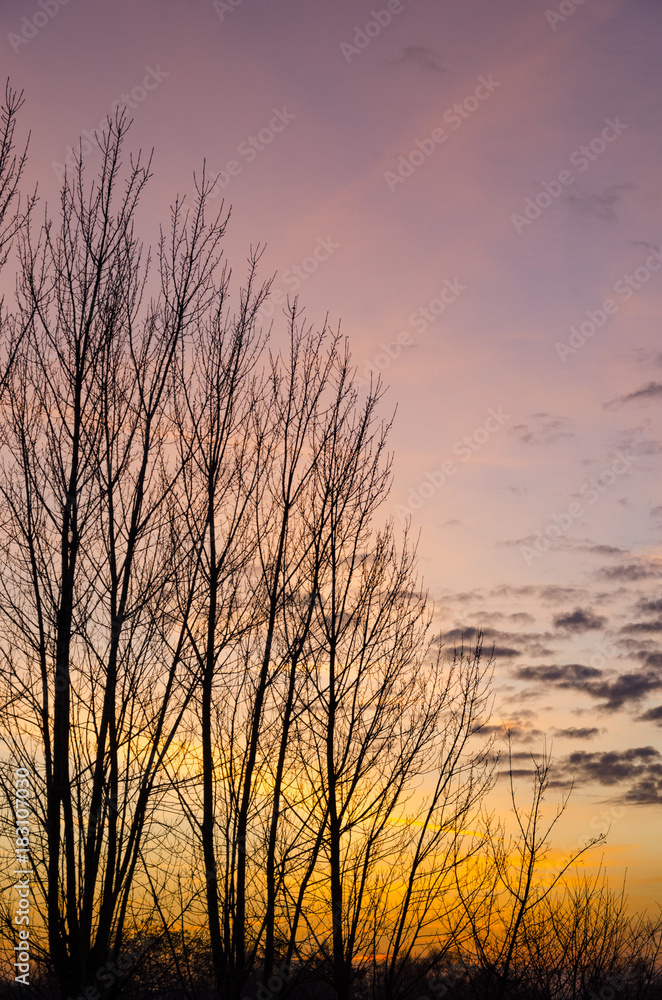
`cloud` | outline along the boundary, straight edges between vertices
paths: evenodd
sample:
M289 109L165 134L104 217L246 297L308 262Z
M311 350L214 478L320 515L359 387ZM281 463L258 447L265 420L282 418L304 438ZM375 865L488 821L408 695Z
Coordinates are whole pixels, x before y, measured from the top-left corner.
M575 553L580 552L598 556L619 557L629 555L629 551L621 547L600 543L595 543L589 539L570 536L555 538L555 550ZM537 539L536 535L531 534L523 537L507 540L502 540L496 543L497 548L519 547L524 544L533 545Z
M573 612L555 616L553 623L554 627L572 633L581 633L589 630L600 629L606 624L606 618L596 615L590 610L586 611L580 608L576 608Z
M658 652L653 652L643 651L641 657L647 666L653 669L662 670L662 653Z
M618 218L615 211L615 207L623 198L623 193L631 187L627 184L616 184L608 187L600 194L592 194L575 190L565 192L564 202L573 211L582 216L590 215L605 221L614 221Z
M622 633L649 633L662 632L662 621L653 621L651 622L647 622L631 623L624 626L621 630Z
M648 563L641 560L610 567L602 568L597 575L602 579L627 582L634 582L645 579L659 577L659 571Z
M638 610L644 613L650 613L655 614L662 613L662 599L657 599L640 598L637 602L636 606Z
M651 669L620 674L613 679L605 678L603 670L580 664L570 664L556 665L548 665L518 668L514 676L520 680L550 684L560 690L577 690L599 700L598 709L611 712L624 708L631 702L638 702L649 694L662 688L662 678L656 669Z
M604 404L605 408L612 409L630 402L662 398L662 383L654 381L650 381L638 389L630 393L624 394Z
M652 721L657 725L662 726L662 704L648 710L638 717L638 721Z
M560 688L575 688L602 676L602 671L596 668L579 664L565 664L561 665L544 665L518 668L516 675L517 679L530 681L545 682L551 683Z
M554 767L555 771L579 784L595 783L610 787L627 782L634 782L621 798L633 804L656 804L662 802L662 765L660 752L652 746L647 746L618 751L595 752L577 751L560 760Z
M602 699L602 703L597 707L607 711L615 711L621 709L629 703L639 701L652 692L662 688L662 679L653 672L633 672L619 675L614 681L604 681L597 683L586 683L581 689L595 698Z
M585 728L580 728L570 727L568 728L555 730L555 735L561 738L576 739L591 739L600 734L601 730L597 727Z
M569 421L562 417L555 417L547 413L536 413L529 418L529 422L517 424L508 428L508 433L516 437L521 443L528 444L545 445L554 443L561 438L573 437L573 433L569 428Z
M662 780L657 773L651 778L642 778L625 794L624 800L633 804L640 804L645 805L662 803Z
M633 455L640 456L656 455L662 452L662 442L652 439L645 439L632 445L630 449Z
M440 63L438 50L419 44L415 44L404 47L401 51L399 58L385 60L390 64L397 67L408 65L412 65L425 71L431 71L442 74L446 74L450 71Z
M576 587L551 584L549 585L527 585L521 586L501 585L493 589L490 596L497 599L512 599L517 598L538 599L544 603L557 604L566 604L587 599L589 595L587 591Z
M491 654L494 645L493 656L498 657L509 657L520 656L525 653L533 657L554 655L554 650L549 648L549 641L553 638L553 634L549 633L503 630L491 627L484 627L479 630L473 626L460 624L444 632L444 640L456 644L462 642L475 642L480 631L483 637L484 652ZM478 610L472 619L481 622L485 620ZM526 613L522 613L524 622L531 618ZM523 620L516 615L516 622ZM500 615L502 619L506 616Z
M483 633L485 651L495 658L506 657L516 657L522 655L520 651L516 649L497 645L494 640L498 634L497 630L485 629ZM452 643L455 645L462 643L474 643L478 636L479 630L473 627L466 627L462 628L456 628L446 631L443 637L443 641Z
M510 719L507 723L495 724L486 724L476 731L482 736L498 735L506 739L509 732L512 741L518 743L530 743L534 741L539 741L546 735L542 730L531 727L525 722L512 721ZM525 757L530 760L530 753L512 753L513 759L517 757Z

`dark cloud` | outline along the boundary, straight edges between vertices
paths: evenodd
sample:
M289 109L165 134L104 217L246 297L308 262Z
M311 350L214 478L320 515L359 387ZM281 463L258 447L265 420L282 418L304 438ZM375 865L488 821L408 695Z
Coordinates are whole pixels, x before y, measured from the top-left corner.
M562 438L572 437L573 433L570 429L569 421L561 417L555 417L547 413L537 413L532 415L527 423L516 424L508 429L508 433L514 436L521 442L525 444L551 444Z
M491 653L494 645L493 656L498 657L520 656L525 653L533 657L554 655L554 651L549 648L549 641L554 638L552 633L529 632L512 630L504 630L492 627L485 627L481 629L483 637L483 643L485 651ZM444 642L449 642L455 644L462 642L474 642L478 635L478 629L472 626L459 625L444 633ZM476 621L481 622L485 620L478 611L473 617ZM525 619L532 617L523 613Z
M617 217L615 207L623 198L623 193L629 189L630 185L626 184L616 184L608 187L601 193L592 194L576 190L565 192L564 201L571 209L581 216L590 215L605 221L615 221Z
M662 802L662 759L658 750L651 746L647 746L618 751L596 752L577 751L560 760L555 766L556 773L573 780L577 784L597 783L601 785L611 787L628 782L632 785L622 796L623 800L636 804L656 804Z
M566 664L562 665L549 665L519 668L514 676L520 680L549 684L560 690L575 690L580 691L600 701L597 708L604 711L616 711L625 707L630 703L639 701L649 694L662 688L662 678L656 669L651 669L621 674L612 679L606 679L602 670L580 664Z
M602 579L629 582L635 582L644 579L659 577L659 571L643 561L632 562L610 567L606 567L600 570L598 574Z
M627 550L617 546L609 545L602 543L588 543L585 550L597 555L616 556L620 556L627 554Z
M504 723L500 724L487 724L477 731L482 736L488 736L495 735L500 736L506 739L509 733L512 742L523 744L530 743L534 741L538 742L547 735L541 730L530 726L525 722L521 723L510 721L507 726ZM524 757L530 760L530 753L512 753L513 759L520 757Z
M619 396L605 404L605 408L614 408L632 401L641 401L662 398L662 383L654 381L650 381L638 389L632 392Z
M658 652L651 652L647 650L642 650L639 656L647 667L654 670L662 670L662 653Z
M595 543L589 539L566 536L554 538L554 547L555 551L579 552L598 556L621 557L629 555L628 550L621 547L600 543ZM526 536L514 539L502 540L496 543L497 548L506 548L519 547L523 545L534 545L537 540L537 536L531 534Z
M438 50L419 44L414 44L404 47L401 51L401 55L396 59L389 59L388 62L397 67L407 65L411 65L424 70L444 74L450 71L440 63Z
M662 704L648 710L637 718L641 721L651 721L658 725L662 726Z
M643 613L648 613L655 614L662 613L662 599L654 599L640 598L636 605L637 609Z
M498 645L495 640L499 633L495 630L491 629L485 629L483 633L483 641L486 652L495 657L516 657L522 655L520 651L516 649ZM479 630L473 627L451 629L444 633L443 638L444 643L451 643L456 646L462 643L474 643L478 637Z
M554 617L553 622L554 627L572 633L579 633L591 630L600 629L606 624L606 618L596 615L590 610L585 610L577 608L572 612L558 615Z
M662 620L656 621L632 623L624 626L621 630L622 633L651 633L662 632Z
M588 682L601 677L603 672L597 668L579 664L566 664L562 665L544 665L519 668L514 676L521 680L551 683L560 688L578 688Z
M591 739L600 734L601 730L596 727L586 728L578 728L570 727L568 728L555 730L555 735L561 738L584 740Z
M662 804L662 779L657 774L653 777L640 779L623 797L625 801L635 805L639 804L643 805Z
M633 672L621 674L612 681L592 682L584 685L580 688L593 697L603 701L597 707L607 711L615 711L621 709L631 702L636 702L644 698L650 693L662 688L662 680L655 672Z
M557 604L565 604L585 600L589 598L588 592L578 588L553 584L551 585L527 585L516 587L508 585L502 585L493 589L491 596L498 599L503 598L508 599L517 598L538 599L544 603Z

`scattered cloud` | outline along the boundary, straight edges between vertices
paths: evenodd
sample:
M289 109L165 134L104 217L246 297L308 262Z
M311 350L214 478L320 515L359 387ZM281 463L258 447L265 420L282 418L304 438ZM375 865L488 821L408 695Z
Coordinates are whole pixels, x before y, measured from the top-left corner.
M495 630L486 628L483 632L484 648L490 655L496 658L505 657L516 657L522 655L519 650L503 646L497 645L495 638L499 633ZM453 628L443 634L443 642L455 645L462 643L474 643L477 639L479 635L479 630L474 627Z
M571 727L563 729L555 729L554 734L559 737L563 738L581 740L589 740L600 734L603 731L596 727L589 727L580 728Z
M657 725L662 726L662 704L648 710L637 718L641 721L652 721Z
M554 617L553 622L554 627L570 633L581 633L589 630L602 629L606 622L606 618L597 615L590 610L584 610L580 608L576 608L573 612L558 615Z
M532 415L526 423L519 423L509 428L508 433L516 437L521 443L528 444L542 445L552 444L561 438L568 438L574 436L570 428L570 423L566 418L553 416L547 413L537 413Z
M412 44L403 48L399 57L395 59L389 59L385 61L397 67L408 65L414 66L425 71L430 71L442 74L446 74L450 71L441 64L439 51L421 44Z
M623 200L624 194L632 185L626 184L614 184L604 189L602 193L590 193L577 190L569 190L565 192L564 201L572 211L581 216L589 215L605 221L614 221L618 218L615 209L619 202Z
M604 404L604 408L611 409L633 401L643 401L653 399L657 399L662 397L662 383L654 381L650 381L638 389L632 392L617 397Z
M622 633L651 633L662 632L662 620L656 621L632 623L623 626L621 630Z
M522 667L517 670L515 675L518 680L549 684L560 690L577 690L599 700L598 709L611 712L627 707L632 702L638 702L652 692L662 689L662 677L656 668L620 674L610 679L600 669L580 664L570 664L556 665L548 665Z
M604 786L612 786L629 782L634 782L621 798L633 804L656 804L662 802L662 759L659 751L651 746L647 746L618 751L595 752L575 751L555 764L556 773L576 784L597 783Z
M653 614L662 613L662 599L656 599L640 598L637 602L636 608L643 613L651 613Z
M551 683L560 688L576 687L601 676L603 672L597 668L579 664L569 664L557 665L550 665L532 666L519 668L516 673L517 679L531 681Z
M613 581L634 582L645 579L655 578L660 575L659 570L656 566L644 560L638 560L609 567L605 567L599 570L597 574L600 578Z
M548 585L530 585L518 586L502 585L493 589L490 596L496 599L506 599L525 598L531 600L539 600L544 603L555 604L566 604L586 600L590 597L588 591L575 587L552 584Z

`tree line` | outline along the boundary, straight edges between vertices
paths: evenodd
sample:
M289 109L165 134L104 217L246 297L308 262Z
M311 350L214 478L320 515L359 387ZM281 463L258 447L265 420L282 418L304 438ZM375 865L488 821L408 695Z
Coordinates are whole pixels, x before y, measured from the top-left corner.
M607 886L594 880L563 890L561 872L543 889L539 821L550 762L536 764L534 796L515 849L481 811L497 765L492 742L479 736L489 713L490 660L479 643L449 657L431 628L431 611L417 575L414 543L382 513L392 474L380 383L358 389L347 343L329 324L309 325L295 300L284 311L281 349L272 348L258 318L271 287L258 276L262 247L252 248L239 286L223 254L230 211L211 207L213 185L202 170L192 199L177 198L153 251L137 232L137 211L151 172L151 158L122 156L129 125L120 112L99 138L100 164L94 177L81 156L63 180L57 217L37 221L37 196L20 194L26 156L13 141L23 97L7 85L0 135L0 264L16 261L16 288L11 307L0 306L4 355L0 372L0 732L8 841L14 845L12 771L28 768L32 780L33 975L42 995L93 1000L120 995L252 997L320 992L342 1000L369 995L387 1000L439 993L503 997L549 980L549 956L558 953L565 992L633 969L640 990L654 983L659 924L631 921ZM2 934L11 951L17 940L9 891L3 895ZM575 929L565 943L556 926L564 913ZM2 879L11 888L12 845Z

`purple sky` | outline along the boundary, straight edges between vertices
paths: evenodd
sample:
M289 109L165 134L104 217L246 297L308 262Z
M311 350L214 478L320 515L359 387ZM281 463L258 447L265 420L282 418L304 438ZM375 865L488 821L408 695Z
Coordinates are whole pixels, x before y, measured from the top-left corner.
M0 0L2 70L27 97L21 125L32 130L28 181L38 181L41 197L55 207L60 168L70 147L101 123L116 102L135 104L131 146L155 147L154 176L143 204L144 235L153 239L176 192L189 192L205 157L233 210L227 253L239 275L251 243L266 242L264 276L277 272L278 297L297 291L311 321L342 321L361 375L380 368L389 387L384 413L396 404L394 485L389 509L420 532L421 572L439 602L439 627L446 632L483 627L498 649L495 721L516 726L518 753L539 750L546 735L563 775L575 774L576 788L560 846L600 831L601 813L615 810L606 860L616 874L628 863L634 898L654 897L662 873L654 854L662 795L662 643L660 452L662 256L660 90L662 33L658 0L564 0L550 6L529 0L305 4L300 0L140 1L50 0ZM94 149L86 160L94 170L100 154Z

